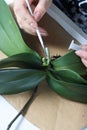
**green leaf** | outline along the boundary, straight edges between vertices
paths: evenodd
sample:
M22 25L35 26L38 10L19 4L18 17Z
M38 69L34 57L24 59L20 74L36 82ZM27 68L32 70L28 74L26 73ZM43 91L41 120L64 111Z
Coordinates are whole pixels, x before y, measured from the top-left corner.
M25 43L22 37L18 27L14 19L10 10L8 6L4 1L5 0L0 0L0 50L6 54L6 55L10 56L15 54L24 53L24 52L31 53L29 52L36 53L32 51Z
M55 78L54 77L52 74L48 74L47 80L49 87L57 93L65 98L69 99L70 100L79 101L77 102L87 103L87 84L72 83L66 82L62 80L58 80Z
M69 69L74 71L81 75L86 75L87 74L86 67L82 64L81 59L82 58L80 58L76 55L74 51L70 51L72 52L69 52L63 56L62 56L59 58L58 58L51 62L52 65L54 70L58 70L62 69L60 70L65 69Z
M14 94L22 92L27 91L34 88L42 81L46 78L46 76L45 72L37 70L27 69L3 69L4 70L0 70L0 94Z
M43 65L41 57L38 55L38 56L32 53L20 53L22 54L17 54L4 59L0 61L0 68L13 67L29 68L36 68L40 69L45 68Z
M70 83L74 83L87 84L87 80L86 80L77 73L69 69L64 69L55 71L53 69L52 73L56 79L65 81Z

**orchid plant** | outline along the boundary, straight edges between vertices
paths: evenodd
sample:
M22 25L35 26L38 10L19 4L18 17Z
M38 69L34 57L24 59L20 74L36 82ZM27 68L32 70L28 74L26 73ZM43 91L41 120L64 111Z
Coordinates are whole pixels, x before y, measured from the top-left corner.
M87 103L87 82L86 78L87 74L87 70L85 66L82 63L79 57L72 51L67 52L66 54L58 58L53 59L50 58L50 60L48 63L46 58L41 56L34 50L33 50L29 47L28 47L23 39L20 31L9 8L9 6L3 1L5 0L0 0L0 49L6 56L7 54L7 58L0 60L0 94L15 94L31 90L35 88L44 80L47 82L49 87L54 91L60 95L68 99L84 103Z

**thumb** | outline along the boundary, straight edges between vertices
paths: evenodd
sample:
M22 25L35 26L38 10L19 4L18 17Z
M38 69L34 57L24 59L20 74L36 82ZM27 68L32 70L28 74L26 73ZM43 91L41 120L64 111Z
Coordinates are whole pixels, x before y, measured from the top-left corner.
M41 19L46 12L51 3L51 0L39 0L39 1L34 11L34 17L37 22Z

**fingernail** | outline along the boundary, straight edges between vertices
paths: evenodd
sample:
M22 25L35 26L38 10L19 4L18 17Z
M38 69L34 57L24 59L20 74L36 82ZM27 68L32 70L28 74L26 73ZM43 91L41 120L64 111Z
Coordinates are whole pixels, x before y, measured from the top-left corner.
M34 15L34 17L37 22L41 19L42 15L40 12L35 12Z
M48 36L48 33L46 32L41 32L41 35L44 36Z
M39 29L41 35L44 36L48 36L48 35L47 31L43 30L44 29Z
M35 29L37 28L37 24L35 22L31 22L30 25L31 26Z

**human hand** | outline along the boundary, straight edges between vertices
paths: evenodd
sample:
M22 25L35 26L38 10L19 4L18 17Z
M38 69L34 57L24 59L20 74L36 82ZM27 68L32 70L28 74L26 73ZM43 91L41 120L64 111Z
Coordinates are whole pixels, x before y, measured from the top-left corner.
M33 15L32 17L28 10L25 0L14 0L14 4L13 8L14 12L15 15L20 28L24 30L28 33L33 34L31 35L36 35L36 28L38 27L37 22L39 22L41 18L42 18L45 13L47 9L50 5L51 4L51 0L29 0L30 5L33 11ZM48 35L46 30L40 27L39 26L39 30L42 36L46 36Z
M87 66L87 45L83 45L81 46L82 50L79 50L75 52L77 56L78 55L80 57L82 62L85 66L86 68Z

